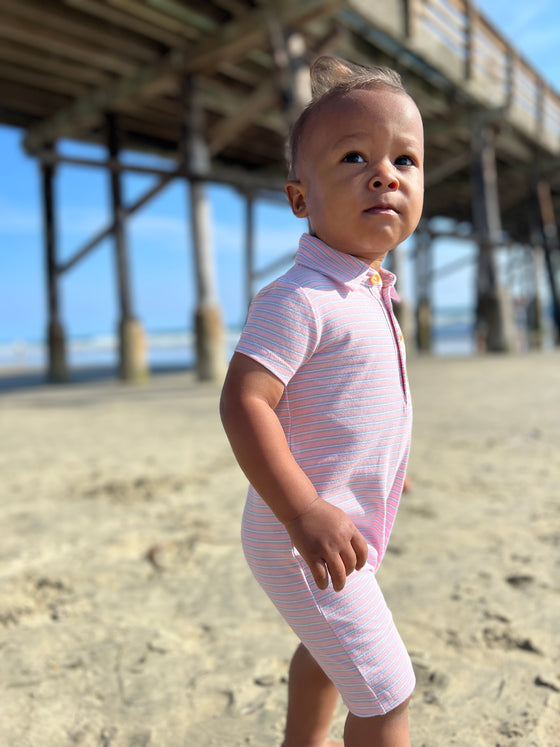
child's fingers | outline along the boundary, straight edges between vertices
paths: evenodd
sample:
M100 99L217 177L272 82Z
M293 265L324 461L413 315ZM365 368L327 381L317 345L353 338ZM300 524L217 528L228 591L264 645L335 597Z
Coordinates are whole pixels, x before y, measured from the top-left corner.
M340 556L340 554L327 562L328 569L331 579L334 591L340 591L345 587L347 573L345 565Z
M346 576L350 575L353 571L357 569L357 554L352 544L349 542L348 547L340 551L340 556L344 565L345 569Z
M368 546L366 540L360 532L356 531L356 534L352 538L351 543L356 556L356 564L355 566L356 570L361 569L367 561L368 555Z
M322 561L318 561L311 563L309 563L309 567L313 576L314 580L316 584L319 589L323 590L327 588L329 579L326 564Z

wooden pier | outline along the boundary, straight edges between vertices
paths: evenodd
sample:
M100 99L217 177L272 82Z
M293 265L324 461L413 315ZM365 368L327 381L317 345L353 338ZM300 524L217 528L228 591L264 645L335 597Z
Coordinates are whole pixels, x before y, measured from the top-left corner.
M120 376L131 381L146 376L146 352L141 320L136 319L127 259L127 219L176 178L189 182L198 302L192 326L196 334L199 377L219 380L224 362L220 306L215 290L210 221L204 193L208 182L231 184L247 199L247 288L255 274L252 264L252 212L255 201L279 195L284 183L284 142L288 126L307 95L306 65L318 54L329 53L367 64L387 64L399 70L422 112L426 131L426 190L424 219L417 243L418 343L424 349L430 345L431 251L438 216L453 221L452 234L471 237L478 245L476 331L480 350L513 350L510 300L497 271L495 249L517 243L544 255L557 335L560 340L560 253L557 223L560 193L560 96L469 0L211 0L2 0L0 7L0 122L23 128L23 146L36 157L42 172L48 299L49 378L55 382L68 376L58 280L110 235L114 238L119 300ZM95 166L108 171L113 218L63 264L58 258L58 237L53 185L58 170L67 164ZM130 205L123 205L119 178L125 170L156 175L159 183ZM63 137L106 145L105 159L68 158L57 152L56 142ZM167 156L170 168L150 168L121 160L122 150Z

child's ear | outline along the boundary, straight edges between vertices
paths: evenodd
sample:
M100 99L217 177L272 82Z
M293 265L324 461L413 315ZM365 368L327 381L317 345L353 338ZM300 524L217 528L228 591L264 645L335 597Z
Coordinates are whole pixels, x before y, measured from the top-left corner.
M308 217L307 207L305 197L305 189L301 182L297 181L288 181L285 187L285 190L293 213L296 217L301 218Z

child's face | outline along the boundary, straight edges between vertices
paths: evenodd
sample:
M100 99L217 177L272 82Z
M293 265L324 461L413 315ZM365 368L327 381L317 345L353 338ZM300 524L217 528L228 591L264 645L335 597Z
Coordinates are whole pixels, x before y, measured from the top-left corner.
M311 116L304 130L296 166L298 181L288 182L286 189L294 214L299 217L308 217L315 235L336 250L355 256L378 269L387 253L414 232L421 215L423 200L423 130L421 116L414 102L406 94L386 88L372 90L355 90L327 103Z

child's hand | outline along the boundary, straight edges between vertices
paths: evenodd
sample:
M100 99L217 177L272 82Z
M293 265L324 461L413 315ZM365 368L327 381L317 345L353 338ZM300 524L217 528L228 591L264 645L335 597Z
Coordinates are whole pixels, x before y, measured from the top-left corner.
M329 574L335 591L340 591L344 588L347 575L363 567L367 559L368 553L367 543L352 521L338 508L319 498L313 502L309 508L299 516L285 524L287 530L294 545L305 561L310 569L318 588L327 589Z

